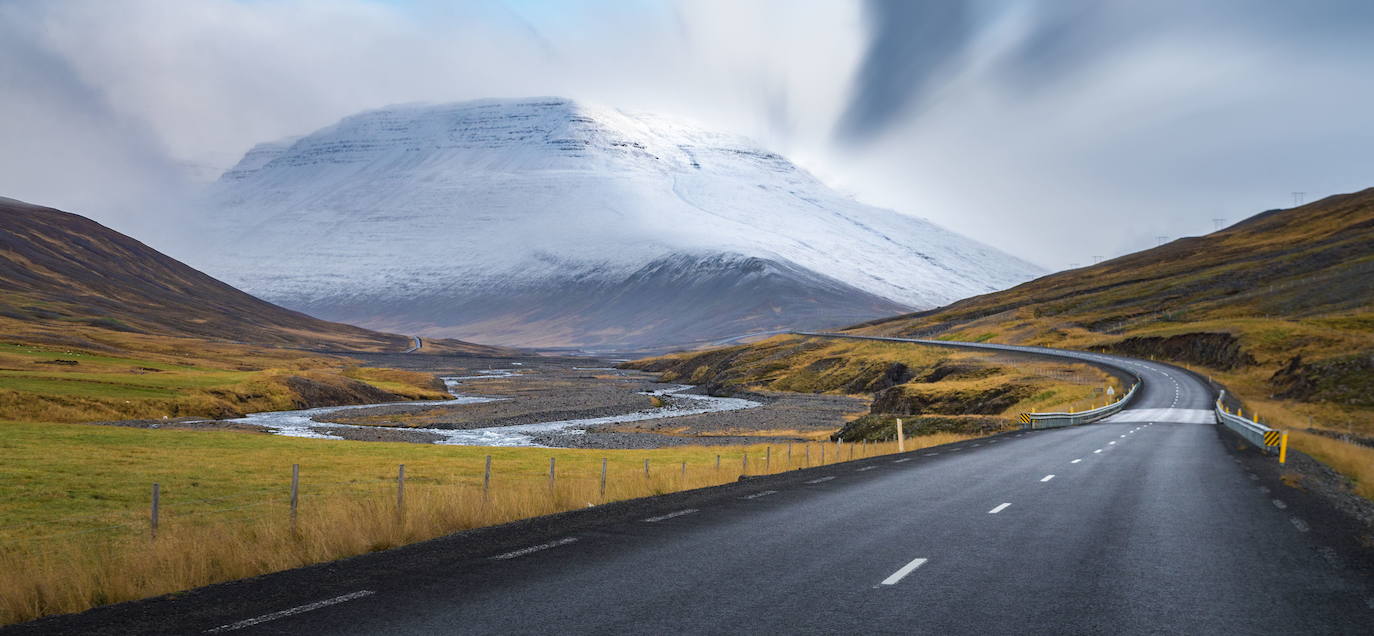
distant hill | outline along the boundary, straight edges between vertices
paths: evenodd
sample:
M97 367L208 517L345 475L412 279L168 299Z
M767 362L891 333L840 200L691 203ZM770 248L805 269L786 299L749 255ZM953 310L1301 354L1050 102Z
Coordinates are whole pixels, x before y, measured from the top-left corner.
M1349 320L1323 321L1321 317L1342 314L1369 315L1374 305L1374 192L1373 188L1356 193L1333 196L1294 209L1266 211L1213 234L1185 238L1088 267L1054 273L1003 291L972 297L938 309L873 321L856 327L858 331L892 334L937 334L987 335L999 341L1059 341L1196 328L1211 321L1234 321L1234 335L1250 336L1246 321L1277 319L1364 335L1371 325ZM985 326L989 332L972 333Z
M1052 274L1004 291L974 297L934 310L875 321L851 328L857 332L1097 349L1184 363L1221 378L1248 399L1269 402L1271 408L1298 401L1294 419L1335 428L1374 428L1365 415L1374 414L1374 231L1374 188L1355 193L1332 196L1300 207L1267 211L1209 235L1185 238L1088 267Z
M353 351L403 351L412 345L409 337L324 321L265 302L200 272L133 239L79 215L0 197L0 322L11 321L4 329L11 338L21 329L30 336L46 332L59 339L63 330L79 326L158 336L176 336L261 345ZM426 342L426 350L498 355L503 350L457 341Z

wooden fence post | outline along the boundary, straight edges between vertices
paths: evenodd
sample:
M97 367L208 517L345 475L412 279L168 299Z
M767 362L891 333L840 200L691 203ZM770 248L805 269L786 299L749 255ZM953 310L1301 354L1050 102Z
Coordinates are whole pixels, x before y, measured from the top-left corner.
M405 464L398 465L397 490L396 512L398 519L404 516L405 473Z
M650 460L645 458L644 463L644 476L646 480L650 478Z
M153 483L151 493L150 526L150 537L155 540L157 536L159 525L160 499L160 483Z
M771 470L771 446L767 446L765 456L765 468L763 472L764 474L768 474Z
M603 458L601 465L600 486L600 492L601 500L604 502L606 498L607 470L607 458Z
M292 469L290 503L290 517L293 530L296 528L297 522L298 500L299 474L299 464L293 464Z
M550 457L549 464L549 473L548 478L549 488L551 492L554 491L556 484L556 457Z
M492 456L488 455L485 458L485 464L483 484L483 501L485 502L488 498L492 472Z

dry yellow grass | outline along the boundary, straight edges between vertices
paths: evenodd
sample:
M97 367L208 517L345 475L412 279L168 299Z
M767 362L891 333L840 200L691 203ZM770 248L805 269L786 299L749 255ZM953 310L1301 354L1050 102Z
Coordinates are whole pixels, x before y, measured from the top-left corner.
M479 456L496 449L462 448L470 459L464 466L424 463L419 471L408 465L404 509L398 508L396 481L374 478L348 483L340 490L315 492L303 498L294 529L286 497L235 500L222 509L200 509L196 514L178 514L175 504L167 506L156 540L150 539L147 525L35 536L0 546L0 625L61 613L77 612L98 605L147 597L394 547L459 531L610 502L735 482L741 474L760 475L896 452L896 442L862 445L819 442L806 444L676 448L657 451L587 451L555 449L501 449L502 456L521 463L514 475L497 466L489 493L484 497ZM965 435L939 434L907 439L906 448L912 450L973 438ZM549 456L557 459L556 478L551 486L546 474L531 473L530 466L547 466ZM605 494L601 490L602 457L610 459ZM395 472L395 464L378 464L368 474ZM147 508L129 510L130 518L145 517ZM213 496L215 488L205 488L197 496ZM649 474L644 473L643 458L650 457ZM273 467L274 477L284 467Z
M1331 405L1299 403L1285 400L1261 399L1245 399L1247 412L1258 416L1261 422L1270 427L1290 432L1290 447L1306 454L1350 479L1357 494L1374 501L1374 449L1325 436L1303 432L1307 428L1312 427L1345 432L1338 424L1339 420L1350 416L1350 412ZM1244 376L1237 375L1229 379L1240 385ZM1368 429L1351 428L1362 433ZM1248 394L1238 393L1241 398Z
M1374 501L1374 449L1318 435L1295 431L1290 434L1290 446L1303 452L1347 477L1353 482L1355 494Z

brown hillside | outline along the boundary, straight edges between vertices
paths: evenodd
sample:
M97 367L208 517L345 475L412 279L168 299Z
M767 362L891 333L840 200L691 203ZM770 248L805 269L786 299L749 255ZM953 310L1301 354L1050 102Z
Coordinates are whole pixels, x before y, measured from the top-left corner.
M0 321L7 318L5 330L30 337L47 330L61 332L64 327L94 327L123 332L304 348L367 351L403 351L411 345L410 338L324 321L265 302L200 272L145 245L82 216L0 197ZM501 350L451 340L426 342L426 350L498 354Z

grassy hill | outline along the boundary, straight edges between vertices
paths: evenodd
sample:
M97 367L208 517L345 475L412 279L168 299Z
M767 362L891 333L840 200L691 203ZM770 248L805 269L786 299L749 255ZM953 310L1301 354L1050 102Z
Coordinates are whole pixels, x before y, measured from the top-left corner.
M626 367L660 373L663 381L701 384L716 392L778 391L843 394L871 400L869 413L849 423L835 436L845 441L884 441L896 438L895 418L903 417L907 434L918 435L937 433L985 434L1016 426L1015 415L1027 411L1081 410L1105 404L1108 385L1118 394L1123 388L1121 381L1090 365L1048 362L1028 363L997 354L957 351L947 348L867 341L779 336L757 343L702 352L689 352L630 362Z
M319 405L446 397L443 387L430 376L360 368L346 358L317 351L403 351L411 345L410 338L321 320L262 301L164 255L135 240L77 215L0 197L0 419L59 422L190 416L230 416L247 412ZM451 340L426 341L424 351L486 355L504 355L508 350Z
M1261 410L1288 420L1285 425L1335 430L1374 433L1374 251L1374 188L1356 193L1333 196L1297 208L1265 212L1210 235L1186 238L1089 267L1056 273L1002 292L970 298L936 310L876 321L852 328L852 332L1095 349L1185 363L1219 379Z

